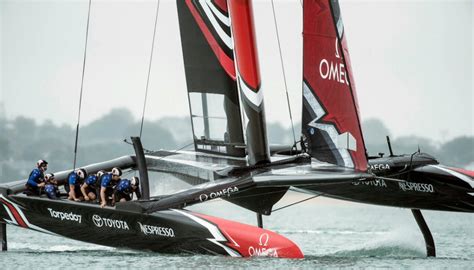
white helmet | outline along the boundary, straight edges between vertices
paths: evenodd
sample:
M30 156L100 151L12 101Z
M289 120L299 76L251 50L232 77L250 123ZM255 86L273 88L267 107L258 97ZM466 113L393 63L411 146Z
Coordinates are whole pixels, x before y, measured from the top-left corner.
M53 173L48 173L50 174L46 174L44 178L47 182L48 181L54 180L54 176L55 177Z
M77 170L76 173L79 177L79 178L84 179L87 177L87 173L85 169L81 168Z
M106 173L104 172L106 171L101 170L97 172L96 175L98 178L99 178Z
M39 167L43 167L47 166L48 162L45 160L44 160L40 159L42 160L38 160L36 164L39 169Z
M114 167L111 172L113 174L111 175L117 176L121 176L122 174L122 170L120 168L116 167Z
M131 180L131 185L136 186L140 185L139 184L139 178L137 177L132 177Z

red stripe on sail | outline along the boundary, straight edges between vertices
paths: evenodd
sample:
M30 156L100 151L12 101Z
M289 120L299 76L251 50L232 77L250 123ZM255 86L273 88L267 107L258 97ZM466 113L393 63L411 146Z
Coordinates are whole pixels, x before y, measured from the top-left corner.
M364 171L366 171L368 167L365 144L360 124L360 112L358 104L358 100L355 82L352 70L352 67L346 39L345 35L344 35L341 42L343 54L343 57L345 61L346 74L348 74L353 102L352 103L354 112L351 115L351 121L350 130L354 130L353 136L355 137L357 144L357 151L353 152L353 151L350 152L356 164L355 168Z
M241 1L230 1L229 5L232 21L232 29L234 41L234 48L239 74L246 83L253 91L258 92L260 87L260 78L258 60L258 56L254 28L252 6L252 2L247 0L243 0Z
M187 0L186 3L195 20L205 37L209 45L213 51L223 68L230 77L235 80L236 79L234 63L232 59L228 57L219 45L210 31L204 21L201 17L199 13L194 6L191 0Z
M225 0L213 0L212 2L220 9L225 12L228 12L227 3L227 1Z
M359 116L356 93L346 41L344 35L339 43L337 36L337 31L331 11L329 1L312 1L304 0L303 53L304 57L303 64L303 76L327 113L322 119L322 122L334 124L340 135L341 134L348 132L355 138L357 151L348 150L351 156L356 169L363 171L367 171L367 160L365 154L365 147L359 123Z
M1 198L0 199L0 200L3 204L7 206L8 208L12 213L15 219L19 225L20 226L24 228L28 228L28 227L26 223L22 218L18 211L17 211L15 207L5 200Z

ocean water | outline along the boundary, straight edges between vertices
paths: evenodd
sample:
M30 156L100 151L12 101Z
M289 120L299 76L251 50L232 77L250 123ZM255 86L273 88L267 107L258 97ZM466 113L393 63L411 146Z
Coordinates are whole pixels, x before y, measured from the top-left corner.
M437 254L437 258L426 258L424 240L409 210L344 202L322 198L318 198L276 212L268 217L264 217L264 227L280 233L297 243L305 255L305 259L245 258L234 258L222 256L188 255L173 255L117 249L84 243L72 240L34 232L16 227L8 226L9 251L0 253L0 269L63 269L68 267L72 269L86 268L92 269L131 268L149 269L190 268L204 269L215 268L238 269L244 268L259 269L296 269L343 268L448 269L474 269L474 214L423 211L435 239ZM250 224L257 224L255 214L223 201L218 200L191 207L190 210ZM274 208L302 199L304 195L291 194L279 203Z

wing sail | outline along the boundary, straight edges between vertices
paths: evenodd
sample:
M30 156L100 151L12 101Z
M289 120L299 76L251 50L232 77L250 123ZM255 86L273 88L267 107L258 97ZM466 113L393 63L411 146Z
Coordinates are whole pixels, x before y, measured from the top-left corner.
M342 20L340 13L338 1L324 0L305 0L303 7L303 100L302 131L306 148L310 155L322 161L363 171L367 171L367 162L365 146L360 125L356 93Z
M248 121L246 125L246 132L248 159L250 165L264 164L270 162L265 119L264 100L260 75L254 23L252 1L246 0L241 1L229 1L229 9L232 20L232 29L235 48L236 64L238 83L240 91L243 110Z
M196 151L211 152L240 157L245 157L245 148L234 60L233 45L227 4L225 0L217 1L177 0L177 5L184 63L195 146Z

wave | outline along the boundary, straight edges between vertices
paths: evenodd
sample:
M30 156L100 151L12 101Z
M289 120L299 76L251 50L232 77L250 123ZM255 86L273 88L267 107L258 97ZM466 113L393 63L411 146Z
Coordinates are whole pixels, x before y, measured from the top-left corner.
M350 257L354 256L361 257L426 257L426 249L424 241L421 235L418 231L410 230L406 227L401 227L399 228L385 232L378 236L370 239L366 242L354 244L345 249L337 251L332 255L337 256L346 256Z
M363 234L378 235L385 234L388 232L382 231L363 231L343 230L336 230L326 229L324 230L276 230L278 233L283 234L289 235L294 234L300 234L298 235L305 234L327 234L334 235L343 234L341 235Z
M331 254L331 256L342 257L391 257L395 258L406 257L426 257L426 254L424 250L420 250L411 246L402 246L393 244L395 245L389 245L374 247L363 247L358 249L348 250L341 250Z
M106 251L104 252L111 251L116 251L116 249L114 248L97 245L71 245L59 244L48 246L42 245L38 245L31 243L24 243L14 242L9 244L9 250L16 252L37 252L39 251L48 253L48 252L52 253L63 252L89 252Z

